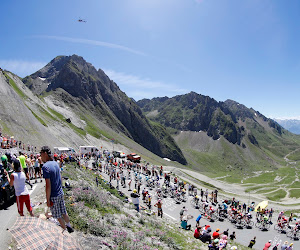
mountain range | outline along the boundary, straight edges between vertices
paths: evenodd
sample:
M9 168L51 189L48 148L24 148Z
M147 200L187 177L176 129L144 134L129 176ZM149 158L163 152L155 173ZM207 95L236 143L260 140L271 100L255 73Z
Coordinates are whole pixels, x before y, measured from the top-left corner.
M274 121L275 121L283 127L291 132L295 134L300 134L300 120L294 119L274 119Z
M58 56L41 69L33 74L22 79L10 72L6 71L0 71L0 88L3 96L0 100L0 125L4 132L15 135L25 142L29 142L39 146L46 144L53 146L72 146L77 148L81 145L87 144L109 146L112 140L122 148L140 153L145 160L152 160L161 165L165 162L160 158L170 158L174 164L180 163L210 174L220 174L230 171L245 173L260 169L276 168L283 164L285 155L300 147L300 137L289 132L279 125L276 121L267 118L259 112L231 100L219 102L210 97L201 95L194 92L169 98L161 97L136 101L128 97L101 69L97 70L80 56L71 56Z

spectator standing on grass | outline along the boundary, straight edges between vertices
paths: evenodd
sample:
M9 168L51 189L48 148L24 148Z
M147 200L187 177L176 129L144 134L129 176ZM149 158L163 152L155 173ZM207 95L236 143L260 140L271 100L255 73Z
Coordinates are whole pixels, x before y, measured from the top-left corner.
M98 187L99 183L97 175L95 179L96 183L97 187Z
M233 232L230 236L230 240L235 240L236 239L236 235L234 230Z
M138 193L137 195L137 191L138 190L134 189L130 196L131 196L132 202L136 208L137 212L139 212L139 197L140 197Z
M256 236L253 236L255 237L251 240L250 241L248 247L251 248L255 245L256 241Z
M18 212L20 216L24 216L23 211L24 202L25 204L27 209L31 216L34 216L32 210L32 208L30 202L30 198L28 190L25 184L26 178L25 174L21 170L21 165L18 159L15 159L13 163L14 173L12 173L10 177L8 173L5 169L4 172L10 185L10 186L14 186L15 190L17 206L18 208Z
M40 153L43 163L44 161L43 170L43 176L45 180L46 184L46 192L47 206L49 207L52 214L52 217L57 219L63 229L67 229L70 234L74 231L70 223L69 217L67 213L64 201L64 197L62 187L62 183L59 165L58 165L57 161L53 160L50 148L47 146L43 146Z

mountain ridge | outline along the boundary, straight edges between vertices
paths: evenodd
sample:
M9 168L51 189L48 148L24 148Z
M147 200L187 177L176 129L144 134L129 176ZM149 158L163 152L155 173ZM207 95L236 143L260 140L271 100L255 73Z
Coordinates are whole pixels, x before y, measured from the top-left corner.
M166 130L158 130L155 124L149 122L135 102L128 98L126 94L120 90L116 83L111 80L102 70L96 70L91 64L86 62L83 58L76 55L70 56L60 56L55 58L42 69L24 79L24 83L36 94L40 95L44 93L54 93L58 89L62 89L73 97L85 102L88 110L93 111L94 116L104 121L115 129L121 132L154 153L162 157L170 158L186 165L186 160L178 147L172 137L168 136ZM168 138L166 143L166 139L162 140L161 132L164 138Z
M137 152L145 152L145 159L154 159L158 162L162 162L149 153L146 149L160 157L168 158L203 172L210 174L226 175L226 171L240 172L244 173L269 168L275 169L285 164L285 156L290 152L299 148L300 138L282 128L279 124L256 111L232 100L219 102L212 98L193 92L172 97L161 97L136 101L128 97L101 69L97 70L82 58L76 55L70 56L59 56L55 58L40 70L31 75L24 78L22 83L20 78L9 73L3 73L10 76L17 86L14 90L19 96L35 123L43 126L36 131L47 130L47 134L51 139L51 145L57 146L57 142L66 146L70 144L78 146L82 143L98 144L100 139L109 141L113 138ZM4 76L0 83L7 85L8 77ZM11 122L8 127L13 127ZM48 141L43 138L43 142Z

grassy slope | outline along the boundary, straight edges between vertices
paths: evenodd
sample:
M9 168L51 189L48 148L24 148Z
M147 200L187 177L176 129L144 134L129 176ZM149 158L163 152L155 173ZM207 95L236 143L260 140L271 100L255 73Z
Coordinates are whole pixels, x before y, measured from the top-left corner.
M269 133L262 129L261 133L252 130L259 143L259 147L251 144L247 137L242 141L246 144L246 148L230 143L222 137L220 140L215 141L205 138L202 133L194 132L182 132L175 136L176 141L183 150L184 154L189 162L189 167L197 171L200 171L209 176L214 177L226 176L222 180L232 183L241 183L242 180L245 185L255 185L255 187L248 187L247 192L263 194L270 200L279 201L287 196L296 198L300 195L296 192L300 191L299 181L297 181L297 173L300 168L300 161L292 165L288 165L284 158L289 152L295 152L288 157L291 159L298 160L299 138L287 132L280 136L273 133ZM259 173L254 175L253 171Z

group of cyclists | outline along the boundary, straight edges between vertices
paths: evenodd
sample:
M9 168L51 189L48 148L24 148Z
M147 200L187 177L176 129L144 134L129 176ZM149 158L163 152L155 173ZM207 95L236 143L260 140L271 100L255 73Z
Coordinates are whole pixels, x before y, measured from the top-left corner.
M123 159L117 160L113 158L106 158L103 155L95 164L99 170L107 174L109 178L109 184L116 180L117 186L121 185L129 189L134 188L139 195L140 193L146 209L152 210L154 205L157 209L157 215L163 217L163 206L165 198L173 198L174 203L181 204L187 204L188 199L191 206L199 211L203 218L206 218L211 221L216 220L226 220L232 222L239 228L251 228L255 225L262 230L269 229L272 222L273 209L258 209L257 214L253 216L255 205L254 201L249 205L240 202L234 198L227 200L218 201L218 191L214 190L210 192L206 189L199 189L195 186L187 183L175 176L170 172L163 171L162 167L153 166L148 164L133 163ZM292 238L298 237L299 225L294 226L287 227L286 231L289 236L293 232ZM285 223L284 216L281 221L275 224L275 228ZM152 203L154 199L156 202Z

